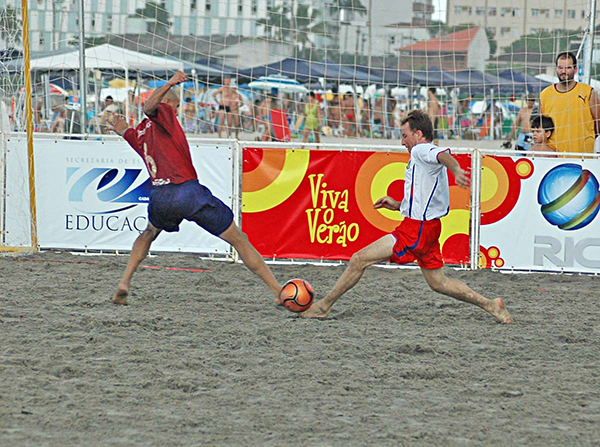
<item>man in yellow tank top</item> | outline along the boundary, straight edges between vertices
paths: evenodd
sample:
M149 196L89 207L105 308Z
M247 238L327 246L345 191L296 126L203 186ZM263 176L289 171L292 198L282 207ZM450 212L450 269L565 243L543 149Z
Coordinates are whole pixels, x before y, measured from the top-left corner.
M598 127L598 120L600 116L600 102L597 95L589 85L576 82L574 79L577 68L576 56L569 52L563 52L556 57L556 68L559 82L543 90L540 94L540 114L549 116L554 120L555 130L549 144L555 147L558 152L593 153L594 143Z

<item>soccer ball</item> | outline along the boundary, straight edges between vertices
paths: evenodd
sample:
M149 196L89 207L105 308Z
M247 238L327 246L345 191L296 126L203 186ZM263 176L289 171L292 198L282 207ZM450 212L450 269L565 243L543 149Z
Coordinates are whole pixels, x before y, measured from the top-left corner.
M282 305L289 310L293 312L301 312L307 310L312 305L314 298L314 292L312 287L308 282L301 279L292 279L285 283L280 294Z

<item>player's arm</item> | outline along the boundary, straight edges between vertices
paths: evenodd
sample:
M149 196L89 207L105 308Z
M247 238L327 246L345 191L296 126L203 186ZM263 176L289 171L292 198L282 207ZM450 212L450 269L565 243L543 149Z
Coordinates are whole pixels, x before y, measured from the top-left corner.
M383 208L395 211L398 211L400 207L400 202L388 196L384 196L376 201L373 205L374 209L378 209Z
M223 90L223 87L221 87L217 89L212 93L212 95L214 99L217 104L221 105L221 100L220 102L217 98L217 96L219 93L220 95Z
M597 136L600 132L600 101L596 92L592 89L590 96L590 109L594 120L595 126L595 132Z
M467 189L470 185L470 180L465 171L461 168L459 164L453 156L448 152L442 152L438 154L437 158L440 164L444 165L454 176L456 184L460 187Z
M186 81L188 76L182 71L178 71L168 80L166 84L156 89L152 94L146 103L143 109L144 112L147 116L154 115L159 105L162 101L167 92L174 86Z
M510 133L508 137L507 136L507 141L511 141L516 132L516 131L519 127L522 119L522 111L519 111L517 118L516 118Z

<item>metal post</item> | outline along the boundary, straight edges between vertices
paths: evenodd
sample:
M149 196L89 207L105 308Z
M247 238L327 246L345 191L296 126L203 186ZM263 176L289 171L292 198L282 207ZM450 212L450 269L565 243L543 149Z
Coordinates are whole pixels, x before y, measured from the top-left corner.
M591 80L591 69L593 57L593 47L595 30L596 12L596 6L597 0L590 0L590 8L589 31L587 38L585 42L584 61L583 68L583 81L589 84Z
M481 164L482 154L477 150L473 150L471 164L471 210L470 214L471 218L470 223L470 268L474 270L479 267L480 237L481 207L480 208L481 186Z
M80 104L80 113L81 133L85 135L88 133L87 124L87 113L86 109L87 103L86 95L87 87L87 72L85 62L85 42L84 19L84 0L80 0L79 3L79 57L80 61L79 74L80 92L79 96Z

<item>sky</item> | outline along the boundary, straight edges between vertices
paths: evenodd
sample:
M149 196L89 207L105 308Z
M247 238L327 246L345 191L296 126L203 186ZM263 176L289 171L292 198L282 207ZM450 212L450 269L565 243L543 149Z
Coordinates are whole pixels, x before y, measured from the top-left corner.
M445 22L446 18L446 16L447 0L433 0L434 12L433 16L432 17L433 20L440 20Z

